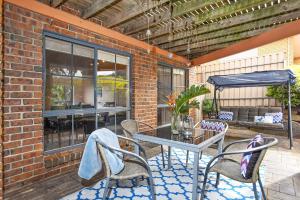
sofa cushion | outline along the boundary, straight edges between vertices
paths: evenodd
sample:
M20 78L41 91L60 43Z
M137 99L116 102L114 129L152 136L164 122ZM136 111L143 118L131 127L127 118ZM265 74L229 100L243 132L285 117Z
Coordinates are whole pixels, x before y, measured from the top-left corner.
M280 107L269 107L268 112L269 113L282 112L282 108Z
M230 111L231 107L221 107L220 110L223 111Z
M250 122L254 122L254 117L257 116L258 116L258 108L254 107L250 107L249 110L249 115L248 113L249 118L248 116Z
M269 112L269 108L267 107L259 107L258 110L258 115L261 116L265 116L265 113Z
M249 115L248 117L249 112L249 108L245 107L241 107L240 109L239 107L238 116L238 121L249 121Z

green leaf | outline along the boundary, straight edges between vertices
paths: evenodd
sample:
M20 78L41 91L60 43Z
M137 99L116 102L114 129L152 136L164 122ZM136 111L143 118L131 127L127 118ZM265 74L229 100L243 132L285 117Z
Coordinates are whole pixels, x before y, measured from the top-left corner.
M176 113L177 114L183 114L188 113L189 108L199 108L199 104L201 104L196 100L192 100L190 103L190 100L201 95L207 94L211 91L203 85L199 86L193 85L192 86L184 91L178 96L176 100L176 104L174 110Z

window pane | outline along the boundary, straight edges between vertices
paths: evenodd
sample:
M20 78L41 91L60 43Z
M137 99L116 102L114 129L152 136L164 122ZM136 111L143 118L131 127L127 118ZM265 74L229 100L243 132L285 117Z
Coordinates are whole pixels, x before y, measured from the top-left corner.
M45 39L45 46L46 50L50 50L58 52L66 53L67 54L71 54L72 50L71 52L71 43L60 40L55 39L47 37Z
M157 120L158 126L159 126L171 123L171 113L169 109L170 108L158 108L158 115Z
M98 118L98 129L100 128L104 128L104 127L109 129L114 132L115 132L115 113L111 112L105 112L97 114Z
M83 114L79 115L74 115L74 143L76 144L85 142L90 134L95 130L96 120L96 115L94 114Z
M91 48L86 47L78 45L73 45L73 75L72 79L73 87L73 104L72 108L93 108L94 106L94 84L93 80L94 72L94 50Z
M122 112L118 112L116 115L116 133L119 134L123 134L123 130L120 124L121 124L122 121L128 119L129 117L129 113L128 111L124 111Z
M70 146L72 142L71 139L73 138L71 137L72 131L72 116L68 116L48 117L44 118L44 146L45 150L50 150L62 147Z
M46 82L46 94L45 109L48 110L67 109L86 108L90 108L94 107L94 85L93 81L94 73L94 49L78 45L73 44L73 55L71 55L72 51L72 45L69 43L49 38L46 38L46 75L47 73Z
M185 90L185 70L181 69L173 69L173 93L174 91L177 95L178 94Z
M116 91L115 102L117 107L129 107L129 57L126 57L118 55L116 57Z
M48 110L62 110L66 109L72 105L72 92L71 79L72 78L63 76L47 75L46 78L46 84L47 82L46 89L46 94L45 109Z
M97 89L96 87L97 95L97 104L98 108L109 107L114 107L115 105L115 54L105 52L101 51L98 51L98 56L97 77Z
M158 104L165 104L166 100L167 100L166 97L168 95L172 92L171 83L171 68L165 67L160 67L162 66L158 67L158 100Z
M70 76L71 74L71 51L72 53L71 47L71 43L68 43L63 41L57 40L50 38L45 38L46 55L45 59L46 63L46 71L47 75L53 74L52 75Z

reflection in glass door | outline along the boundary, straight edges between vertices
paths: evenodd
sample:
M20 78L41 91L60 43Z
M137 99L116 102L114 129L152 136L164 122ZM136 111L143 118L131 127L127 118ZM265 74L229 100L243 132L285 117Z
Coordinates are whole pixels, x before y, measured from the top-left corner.
M104 51L98 50L97 72L96 85L96 100L98 115L97 113L98 121L98 128L106 127L118 133L120 132L120 129L115 125L119 126L119 122L126 119L129 113L123 111L129 108L129 57L118 55Z

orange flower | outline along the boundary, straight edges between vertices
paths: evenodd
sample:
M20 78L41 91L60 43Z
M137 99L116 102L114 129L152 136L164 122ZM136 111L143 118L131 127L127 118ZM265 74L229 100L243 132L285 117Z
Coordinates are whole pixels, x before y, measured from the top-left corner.
M166 95L167 101L166 102L168 105L170 110L172 111L174 108L176 104L176 100L177 96L175 93L173 93L171 94L167 96Z

